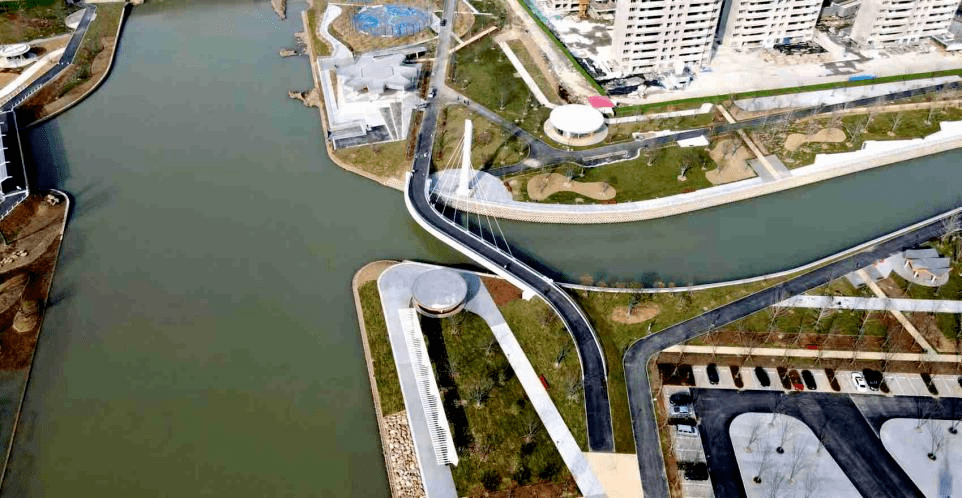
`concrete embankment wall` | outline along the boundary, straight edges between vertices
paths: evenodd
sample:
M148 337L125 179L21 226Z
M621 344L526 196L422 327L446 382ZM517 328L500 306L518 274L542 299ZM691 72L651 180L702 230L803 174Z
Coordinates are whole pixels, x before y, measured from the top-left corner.
M463 211L528 222L575 224L616 223L648 220L696 211L769 194L895 163L943 152L962 147L962 134L924 142L916 142L903 148L882 151L849 157L827 168L808 167L805 173L766 182L757 178L663 198L611 205L578 205L542 204L527 202L500 203L473 199L455 201L450 203Z

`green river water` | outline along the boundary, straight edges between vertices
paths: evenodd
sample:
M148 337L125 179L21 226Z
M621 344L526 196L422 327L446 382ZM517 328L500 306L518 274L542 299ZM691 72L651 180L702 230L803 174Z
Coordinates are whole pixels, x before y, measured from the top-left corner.
M73 210L3 494L18 497L168 496L387 496L388 492L349 284L355 270L373 259L406 258L451 264L465 261L417 227L406 214L400 194L340 170L325 157L318 114L287 98L288 89L307 89L312 83L306 59L277 57L300 27L299 3L291 3L288 21L279 22L266 1L154 0L135 8L126 25L113 73L101 88L76 108L25 135L40 187L58 187L74 195ZM727 207L651 222L595 227L565 227L502 223L516 249L554 275L575 280L583 273L623 280L716 281L776 270L812 260L936 212L958 202L962 154L950 153Z

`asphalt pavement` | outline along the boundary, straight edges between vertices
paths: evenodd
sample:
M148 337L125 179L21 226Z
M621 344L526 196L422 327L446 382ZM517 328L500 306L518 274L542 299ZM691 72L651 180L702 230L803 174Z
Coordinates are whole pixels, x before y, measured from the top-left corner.
M852 271L869 265L900 250L917 247L926 241L941 236L944 230L942 220L936 220L914 230L873 246L863 251L710 311L639 340L629 347L624 357L624 366L637 455L645 498L669 498L665 466L662 456L657 425L654 414L649 375L647 366L652 358L665 348L682 343L706 333L715 328L732 322L773 305L789 297L803 293Z
M739 498L747 496L741 479L734 478L739 472L728 428L732 420L739 414L750 412L772 413L775 406L779 413L794 417L807 425L820 439L826 450L840 466L855 487L863 496L876 498L923 497L922 493L905 472L885 449L881 441L848 395L811 392L789 394L772 391L742 391L719 389L692 389L696 413L701 414L700 433L705 447L716 498Z

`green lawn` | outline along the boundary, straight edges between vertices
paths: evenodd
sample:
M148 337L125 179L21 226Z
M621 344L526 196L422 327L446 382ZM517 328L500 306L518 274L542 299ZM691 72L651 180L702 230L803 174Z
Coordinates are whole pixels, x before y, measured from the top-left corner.
M445 410L453 431L460 461L452 470L459 496L480 496L485 491L507 490L522 485L544 482L567 484L572 482L570 475L508 362L483 319L471 313L463 312L453 317L441 320L438 328L428 320L422 320L430 354L445 401Z
M541 299L533 299L526 301L518 299L501 306L500 309L536 372L547 380L549 387L548 392L580 447L587 451L587 444L583 384L579 359L572 338L554 312Z
M376 281L371 281L363 284L359 287L358 291L364 316L364 322L380 399L381 410L384 415L389 415L405 409L401 392L395 364L381 305Z
M519 59L539 88L552 103L559 104L563 103L558 95L558 90L557 86L549 84L548 79L539 66L532 57L532 55L522 41L516 39L507 42L508 45Z
M82 84L93 76L91 71L94 58L109 47L104 46L104 38L113 39L116 35L123 11L124 3L103 3L97 5L96 18L91 22L74 59L72 72L64 81L58 92L58 97L64 95L77 86Z
M552 169L558 173L572 176L574 180L584 182L605 182L614 187L617 193L614 201L619 203L645 200L688 192L712 186L705 176L705 172L715 167L705 148L681 148L677 146L672 146L655 150L636 159L586 169L573 164L566 164ZM595 203L600 202L571 192L560 192L550 196L543 202L552 203ZM678 177L682 164L690 165L685 181L680 181ZM525 188L523 200L529 200ZM526 181L530 174L522 176Z
M789 168L813 164L816 153L834 153L860 150L865 140L891 140L919 138L932 134L940 129L939 122L962 120L962 109L948 107L941 109L859 114L836 117L826 116L817 119L791 123L787 127L777 124L771 124L759 130L755 134L770 152L777 154ZM827 127L837 127L846 132L847 141L839 143L807 143L801 146L795 151L789 151L784 148L785 138L791 133L810 134Z
M325 56L330 55L330 48L326 42L318 34L318 25L327 6L327 0L313 0L312 6L307 9L308 27L309 32L308 37L309 42L312 43L316 56Z
M524 129L539 136L543 135L542 127L551 110L540 106L520 77L516 76L515 69L489 35L454 54L449 83L454 88L485 107L507 119L514 122Z
M623 356L628 347L638 339L648 335L649 331L657 331L772 285L779 280L771 280L742 285L693 292L654 294L641 294L634 298L628 294L574 292L574 296L592 322L604 349L609 375L609 392L616 450L622 453L633 453L635 450L623 368ZM660 311L653 319L636 324L624 324L612 320L612 313L618 306L626 306L634 299L637 306L657 305Z
M0 3L0 44L6 44L44 38L68 32L69 30L64 23L64 19L69 12L63 0L14 0Z
M472 119L473 131L471 154L473 168L483 169L521 162L527 155L527 145L517 138L509 135L503 128L472 112L461 106L450 106L442 108L439 118L434 152L434 164L437 169L442 169L451 165L460 167L460 144L463 138L465 119Z

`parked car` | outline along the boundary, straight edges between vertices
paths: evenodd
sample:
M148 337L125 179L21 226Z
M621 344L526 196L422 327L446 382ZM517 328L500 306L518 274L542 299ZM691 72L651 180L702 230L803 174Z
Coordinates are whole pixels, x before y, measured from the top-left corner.
M679 436L698 436L698 431L696 426L688 424L679 424L674 427L676 427L676 431Z
M740 389L744 387L744 382L742 378L740 367L734 365L730 365L730 370L732 374L733 380L736 388Z
M830 385L833 390L837 392L841 390L841 387L838 380L836 377L835 369L828 368L824 370L829 381Z
M883 377L881 372L877 370L867 368L862 370L862 374L870 390L875 391L879 390L883 380Z
M717 367L713 362L707 365L706 371L709 381L711 385L717 385L719 382L719 375Z
M694 416L693 411L690 405L687 404L683 405L670 405L669 409L669 413L671 417L682 418L689 418Z
M755 375L760 385L767 388L771 385L771 381L767 371L763 367L759 366L754 369Z
M688 405L692 403L692 398L689 392L685 391L681 391L670 395L669 398L669 403L673 405Z
M684 479L694 481L703 481L708 480L709 476L708 468L706 462L680 462L679 467L683 472Z
M442 27L446 26L447 22L447 20L442 18L440 22L440 26Z
M957 380L957 381L959 385L961 389L962 387L962 376L959 376Z
M938 396L939 392L937 388L933 383L931 375L927 373L921 373L920 375L922 380L926 386L929 392L934 396Z
M812 390L817 390L817 385L815 379L811 371L807 370L802 370L801 375L807 389Z
M804 391L805 387L802 382L801 377L799 373L796 369L793 369L788 372L788 377L790 381L792 389L799 391Z
M869 388L867 383L862 373L858 372L852 372L851 376L852 382L857 392L868 392Z
M788 373L788 369L785 367L776 367L776 371L783 388L787 390L792 388L792 384L789 378Z

